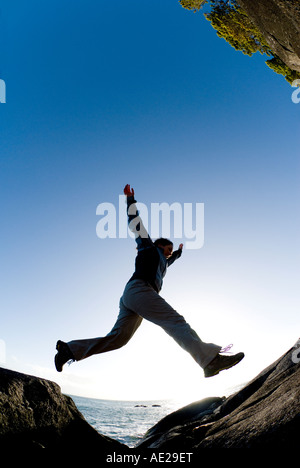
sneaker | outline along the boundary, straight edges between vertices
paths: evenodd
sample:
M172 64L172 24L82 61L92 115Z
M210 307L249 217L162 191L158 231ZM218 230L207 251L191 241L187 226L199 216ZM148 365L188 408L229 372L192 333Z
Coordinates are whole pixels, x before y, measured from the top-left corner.
M237 364L244 358L244 353L241 352L231 356L227 356L219 354L204 368L204 373L205 377L211 377L218 374L219 372L223 370L228 369Z
M56 348L58 352L55 356L54 360L56 369L58 372L62 372L64 364L69 361L75 361L75 359L69 347L66 343L59 340L58 342L57 340Z

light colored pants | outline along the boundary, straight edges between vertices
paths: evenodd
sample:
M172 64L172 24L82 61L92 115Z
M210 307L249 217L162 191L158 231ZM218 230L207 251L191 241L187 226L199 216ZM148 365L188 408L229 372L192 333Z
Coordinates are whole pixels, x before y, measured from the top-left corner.
M204 343L181 315L180 315L150 286L142 280L133 280L126 284L123 295L120 300L120 311L116 322L109 334L104 337L70 341L68 344L76 360L81 360L95 354L102 353L120 348L128 342L140 325L144 318L153 323L161 327L184 349L188 352L203 369L219 353L221 347L211 343Z

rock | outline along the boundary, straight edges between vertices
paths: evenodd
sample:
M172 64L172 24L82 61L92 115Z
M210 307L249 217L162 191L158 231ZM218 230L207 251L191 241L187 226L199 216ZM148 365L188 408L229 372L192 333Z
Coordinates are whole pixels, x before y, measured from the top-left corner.
M59 449L61 454L63 448L74 453L77 449L84 450L88 449L100 451L106 450L111 451L116 450L120 451L126 446L100 434L88 424L82 415L77 409L72 399L62 394L60 388L56 383L43 379L0 368L0 448L8 450L43 449Z
M23 455L27 450L51 449L50 453L68 454L68 458L77 453L86 455L97 453L97 462L107 461L107 457L117 456L122 458L120 454L129 451L131 457L138 453L150 454L149 449L161 453L193 453L193 461L197 458L202 459L201 448L260 448L277 450L284 448L291 450L298 447L300 424L300 340L296 346L291 349L241 389L227 398L212 397L192 403L165 417L149 430L135 448L131 448L100 434L87 423L71 398L62 394L60 388L56 383L43 379L0 368L0 446L2 454L5 448L12 453L19 452Z
M169 432L173 433L180 430L180 427L190 424L194 421L200 419L208 414L212 414L214 410L221 404L223 400L217 397L216 398L212 397L192 403L168 415L161 420L154 426L148 430L141 442L137 445L140 449L147 448L158 448L164 439L165 441L169 436Z
M238 2L243 8L263 35L273 52L281 58L281 60L293 70L300 72L300 7L299 0L238 0Z
M200 450L204 448L259 448L270 449L287 448L292 449L298 446L300 423L300 370L299 359L294 359L295 348L291 348L287 353L263 371L243 388L226 399L210 398L189 405L175 412L163 419L146 433L143 439L138 444L137 449L145 449L149 448L172 452L185 451L200 457Z

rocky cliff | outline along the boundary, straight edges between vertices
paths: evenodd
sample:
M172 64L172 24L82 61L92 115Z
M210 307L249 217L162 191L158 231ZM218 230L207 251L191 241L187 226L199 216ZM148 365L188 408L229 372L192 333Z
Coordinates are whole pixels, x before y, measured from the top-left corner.
M238 2L247 13L255 25L260 31L274 53L279 56L286 65L293 70L300 72L300 4L299 0L238 0Z
M203 448L298 448L300 424L300 342L236 393L227 398L212 397L191 404L165 417L147 432L136 448L131 449L95 431L85 420L76 407L72 399L62 394L58 385L50 381L0 368L0 448L24 452L27 449L50 449L50 453L59 450L71 450L72 454L92 452L99 454L98 462L105 461L107 454L120 454L125 452L133 454L150 453L149 450L168 453L190 452L196 460Z
M241 390L226 399L212 398L197 402L182 409L168 416L147 432L143 439L139 444L140 448L153 448L163 451L181 450L193 452L196 456L202 448L288 448L292 449L298 447L300 424L300 367L297 356L298 350L300 356L300 343L298 349L292 348L277 361L264 370Z
M2 454L4 449L19 452L37 450L46 448L61 453L65 450L73 453L77 450L95 450L100 451L107 450L111 451L116 450L120 451L125 447L116 441L101 435L88 424L76 407L72 399L62 394L60 388L56 383L43 379L0 368L0 448Z

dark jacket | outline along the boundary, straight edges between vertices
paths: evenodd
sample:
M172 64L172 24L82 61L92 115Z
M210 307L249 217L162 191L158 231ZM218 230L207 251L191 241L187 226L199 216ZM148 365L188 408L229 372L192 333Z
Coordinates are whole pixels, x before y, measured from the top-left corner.
M127 196L127 211L129 228L134 232L137 245L137 254L135 262L135 271L129 281L136 279L141 279L147 282L156 292L160 292L162 287L163 279L166 273L167 267L171 265L174 261L180 257L182 253L181 249L175 250L168 259L165 257L161 248L155 246L153 242L145 229L136 206L136 201L133 196Z

